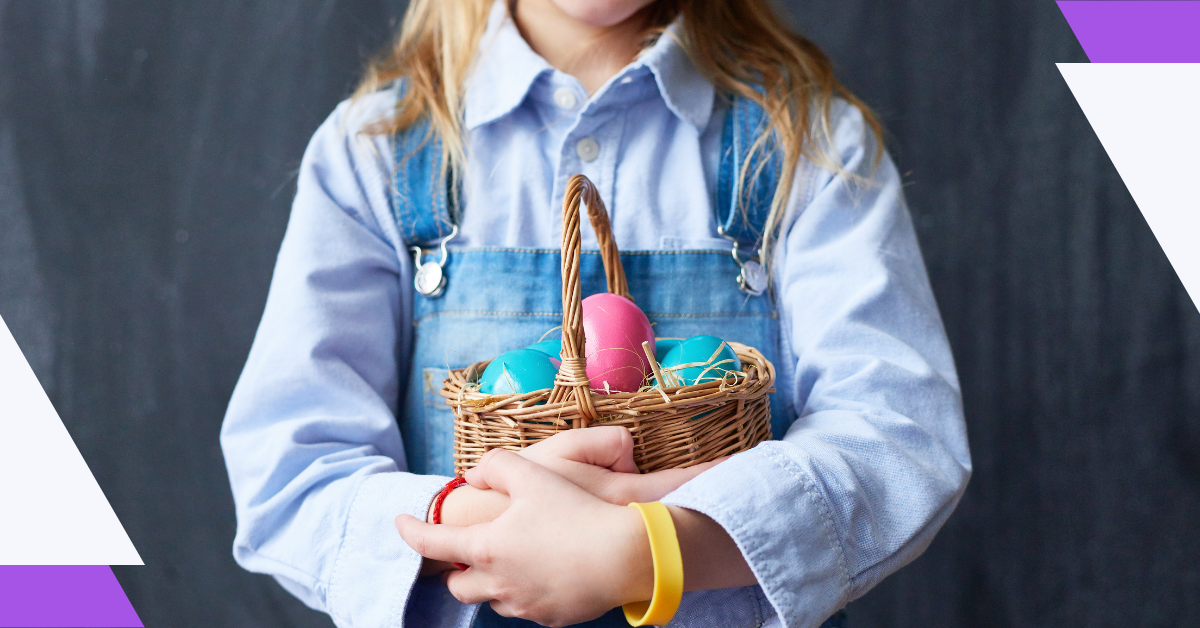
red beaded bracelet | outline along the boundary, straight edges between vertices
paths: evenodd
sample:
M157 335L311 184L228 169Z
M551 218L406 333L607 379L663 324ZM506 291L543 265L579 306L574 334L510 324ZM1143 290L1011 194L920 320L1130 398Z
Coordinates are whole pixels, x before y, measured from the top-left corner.
M441 524L441 511L443 503L448 494L454 489L467 484L466 480L461 477L455 477L446 484L437 495L434 499L432 506L431 524ZM454 564L458 569L465 570L470 567L464 564L455 562Z

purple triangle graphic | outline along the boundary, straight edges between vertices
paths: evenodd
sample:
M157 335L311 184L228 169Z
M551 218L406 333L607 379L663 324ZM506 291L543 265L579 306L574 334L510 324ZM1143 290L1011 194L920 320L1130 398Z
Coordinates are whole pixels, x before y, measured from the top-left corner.
M109 566L82 566L0 565L0 627L18 627L141 628L143 625Z
M1188 0L1069 0L1056 2L1092 63L1197 63L1200 59L1200 1Z

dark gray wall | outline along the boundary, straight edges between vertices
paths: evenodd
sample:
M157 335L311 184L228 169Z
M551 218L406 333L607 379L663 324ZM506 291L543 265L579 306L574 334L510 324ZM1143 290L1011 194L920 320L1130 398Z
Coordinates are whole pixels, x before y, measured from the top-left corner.
M847 0L836 3L799 0L783 4L789 19L828 49L846 82L881 114L889 130L959 366L977 471L958 511L925 555L851 607L854 626L1200 626L1200 315L1180 284L1053 64L1086 60L1053 1ZM254 333L294 188L292 177L309 134L350 89L366 55L384 42L404 4L401 0L198 2L0 0L0 310L147 564L114 569L147 626L329 626L266 578L243 573L229 557L235 521L217 438L221 416Z
M31 360L68 429L147 565L114 570L147 626L330 626L328 618L307 609L268 578L243 572L230 558L235 518L218 440L219 423L255 332L294 190L293 175L310 134L352 87L366 57L384 43L403 6L383 0L238 2L76 1L18 0L0 3L0 300L0 312Z
M1053 1L870 1L794 3L796 23L814 36L836 59L848 84L882 114L891 133L936 294L952 341L963 389L976 472L962 504L926 554L853 606L864 626L1200 626L1200 317L1053 64L1087 61Z

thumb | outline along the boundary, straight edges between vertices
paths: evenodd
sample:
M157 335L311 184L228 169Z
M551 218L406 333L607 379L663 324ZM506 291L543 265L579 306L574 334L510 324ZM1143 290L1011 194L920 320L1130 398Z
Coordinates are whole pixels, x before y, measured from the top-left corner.
M431 525L406 514L397 516L394 521L394 525L402 538L412 549L425 558L449 562L475 562L466 548L471 546L470 540L474 532L469 528L445 525Z

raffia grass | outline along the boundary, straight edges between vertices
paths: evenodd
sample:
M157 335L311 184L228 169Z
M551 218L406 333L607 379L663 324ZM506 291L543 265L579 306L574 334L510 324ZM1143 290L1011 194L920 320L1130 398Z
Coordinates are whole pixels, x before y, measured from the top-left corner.
M756 348L729 341L742 364L742 370L726 372L722 380L687 386L645 387L637 392L592 392L586 373L579 270L580 238L580 206L585 205L599 243L609 291L631 299L605 208L594 185L583 175L573 176L564 195L562 263L563 289L562 363L554 388L529 393L492 395L480 393L475 383L490 361L451 371L440 392L455 413L455 470L460 476L491 449L501 448L518 451L562 431L604 425L626 426L634 436L634 461L642 472L691 466L749 449L771 437L769 393L773 391L775 368Z

